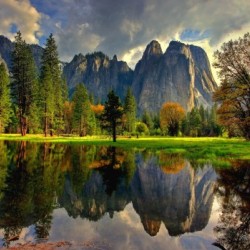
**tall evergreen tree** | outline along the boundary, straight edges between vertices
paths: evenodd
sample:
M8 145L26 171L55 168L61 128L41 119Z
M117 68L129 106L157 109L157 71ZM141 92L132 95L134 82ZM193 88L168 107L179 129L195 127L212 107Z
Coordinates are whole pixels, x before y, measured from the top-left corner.
M142 117L142 122L146 124L149 130L152 130L154 126L154 124L150 114L148 113L150 112L144 111Z
M195 136L196 137L201 135L202 118L199 112L198 108L194 107L191 111L189 115L189 120L190 132L191 136Z
M22 38L20 30L15 37L14 49L12 55L12 68L11 70L12 74L11 89L11 93L14 104L16 104L18 108L18 113L20 130L22 135L26 135L29 124L29 117L32 113L32 109L34 108L36 100L37 94L36 92L37 88L37 79L36 70L33 57L30 48Z
M82 84L78 84L75 91L72 99L73 103L73 113L72 117L73 121L73 128L77 130L80 136L85 136L88 134L92 134L95 126L95 121L93 120L94 116L94 114L92 110L91 109L89 98L87 91L84 85Z
M57 50L57 46L54 38L51 33L47 40L45 48L42 57L41 80L41 88L45 88L46 83L43 81L52 81L52 93L50 96L50 100L51 110L55 111L51 113L52 117L51 116L49 127L51 135L53 135L54 131L59 131L63 129L63 108L65 99L67 95L65 88L65 83L61 76L60 63ZM49 94L46 90L42 91L44 94L42 97L44 103L46 98L47 100L49 99L45 95Z
M108 94L108 99L105 103L104 111L102 115L102 126L109 129L112 133L113 141L116 142L117 132L117 127L119 124L122 117L123 111L121 103L119 97L117 96L116 95L112 89Z
M130 88L128 88L127 93L125 98L124 111L126 118L126 130L131 133L135 131L136 115L136 104L135 97L134 97Z
M2 62L0 65L0 132L4 132L4 130L8 123L10 119L11 111L11 104L9 86L9 78L7 72L6 67Z
M49 128L50 129L52 129L52 125L54 120L54 116L56 107L55 102L55 97L52 77L49 65L48 64L44 64L41 71L40 84L40 89L41 97L40 104L42 112L43 124L43 129L45 137L47 136ZM50 131L50 135L54 132Z

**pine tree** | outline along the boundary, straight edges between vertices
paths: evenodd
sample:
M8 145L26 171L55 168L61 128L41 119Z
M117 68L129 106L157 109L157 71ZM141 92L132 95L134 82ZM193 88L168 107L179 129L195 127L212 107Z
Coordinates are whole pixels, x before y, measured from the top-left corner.
M55 108L56 108L55 101L55 96L54 92L52 76L50 70L50 68L48 64L44 64L41 71L40 82L40 91L41 95L40 106L42 111L43 125L43 129L45 137L47 136L49 128L50 129L52 129L52 125L54 120ZM50 130L50 134L53 134L52 130L51 132Z
M14 49L12 55L12 74L11 89L11 93L14 104L16 104L18 108L19 125L22 136L26 135L29 125L29 117L32 112L32 107L34 108L36 100L37 95L36 90L37 92L37 79L36 70L33 57L30 49L24 40L22 38L20 30L15 37Z
M198 109L195 106L191 111L189 115L189 121L190 131L190 135L196 137L201 135L201 128L202 122L202 118L200 114Z
M119 124L122 117L123 111L121 103L119 97L115 95L114 91L112 89L108 94L108 99L105 103L104 111L102 115L102 125L104 128L108 128L112 133L113 141L116 142L117 132L117 127Z
M149 130L152 130L154 125L154 124L150 115L147 111L144 111L142 117L142 122L146 124Z
M218 124L217 109L217 105L215 105L217 104L213 105L210 111L209 116L209 123L210 131L209 135L212 136L218 136L222 134L222 126Z
M125 98L124 111L126 118L126 130L131 133L135 131L136 115L136 104L135 97L134 97L130 88L128 88L127 93Z
M9 78L7 72L6 67L2 62L0 65L0 132L4 132L5 127L7 126L10 119L11 113L11 104L9 86Z
M73 121L73 128L78 131L79 135L81 136L85 136L88 134L92 134L94 133L95 125L95 118L94 113L91 109L89 98L87 91L84 85L79 83L76 87L72 100L73 102L73 113L72 117Z
M54 130L58 132L62 130L64 126L63 115L64 102L67 96L66 89L65 90L66 85L61 76L60 63L57 50L57 46L54 38L51 33L47 40L45 48L42 57L41 80L41 86L45 88L46 83L43 83L44 79L48 80L48 77L52 78L48 81L52 81L52 93L50 96L50 102L51 108L54 112L51 113L52 117L51 116L49 127L51 136L54 132ZM47 97L43 96L43 100L48 99ZM49 93L45 91L43 91L45 95ZM50 76L46 76L47 73Z

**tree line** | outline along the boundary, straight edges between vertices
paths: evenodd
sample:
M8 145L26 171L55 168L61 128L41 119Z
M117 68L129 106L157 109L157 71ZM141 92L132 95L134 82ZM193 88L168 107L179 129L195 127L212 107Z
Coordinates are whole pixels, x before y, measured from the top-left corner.
M223 78L222 84L214 94L214 98L218 103L210 109L206 109L202 106L193 108L190 112L186 113L179 103L168 102L163 104L159 114L151 114L146 111L138 118L137 112L136 101L131 89L128 89L123 103L112 89L108 94L105 104L95 103L83 83L79 83L76 87L71 100L69 100L66 80L62 76L56 42L52 34L48 38L42 55L40 71L36 68L30 48L22 38L21 32L17 32L12 55L12 65L9 75L5 64L0 64L0 132L13 133L20 133L24 136L28 133L42 133L46 136L57 134L76 134L80 136L104 134L110 134L115 142L118 134L128 136L152 135L189 136L220 136L227 129L229 136L244 136L248 139L249 133L249 74L246 67L237 65L244 59L249 60L250 56L246 52L242 56L242 48L250 44L249 34L235 42L230 41L222 46L222 50L215 53L216 62L214 66L220 69L220 74ZM236 65L230 67L239 66L232 72L227 73L228 54L234 54L241 53Z

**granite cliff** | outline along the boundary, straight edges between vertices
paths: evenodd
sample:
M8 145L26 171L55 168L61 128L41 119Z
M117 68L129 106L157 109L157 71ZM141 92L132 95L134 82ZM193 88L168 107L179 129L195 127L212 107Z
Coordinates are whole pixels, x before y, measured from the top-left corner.
M127 63L122 61L118 61L115 55L112 60L107 56L101 52L96 52L92 54L88 54L84 56L81 54L74 56L73 60L64 67L63 73L66 78L69 88L70 95L74 92L75 86L79 83L84 83L87 88L89 92L93 94L96 100L101 101L105 101L108 93L112 88L122 99L127 89L131 84L133 77L133 71L128 67Z
M186 110L190 110L196 105L203 105L206 107L212 106L212 101L211 96L217 85L214 80L212 75L208 58L204 50L199 47L191 45L186 45L180 42L174 41L170 42L169 46L164 54L163 53L160 44L156 41L152 41L147 47L142 58L136 65L133 80L132 87L138 102L139 111L148 110L146 111L152 112L159 110L164 102L171 101L180 103Z
M126 62L118 61L116 55L112 60L100 52L95 53L84 56L81 54L75 56L72 61L65 66L63 71L68 83L71 94L77 83L84 82L89 92L93 93L95 97L102 101L106 99L107 94L110 89L114 89L117 94L123 99L127 88L131 87L137 101L139 114L145 110L152 112L158 112L164 102L168 101L179 102L186 110L190 110L195 106L203 105L205 107L211 107L212 103L212 94L217 86L212 74L209 61L205 51L199 47L191 45L186 45L180 42L174 41L170 42L169 46L164 54L158 41L152 41L146 48L141 59L137 64L134 71L129 68Z

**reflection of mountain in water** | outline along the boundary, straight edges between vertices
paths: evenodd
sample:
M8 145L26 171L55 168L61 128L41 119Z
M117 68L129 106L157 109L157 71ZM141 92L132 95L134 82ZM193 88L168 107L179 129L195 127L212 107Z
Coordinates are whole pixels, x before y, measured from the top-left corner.
M177 235L202 229L207 225L212 206L215 173L211 167L206 166L202 169L194 170L189 163L181 159L184 165L183 169L179 167L179 172L174 174L167 174L160 168L157 156L152 156L145 160L139 154L136 159L137 165L135 173L130 184L127 184L125 176L122 168L116 169L111 166L104 167L100 170L95 170L82 188L81 193L76 194L73 190L72 184L70 178L66 177L63 195L60 199L61 206L65 207L69 215L75 217L79 216L93 220L99 220L105 213L109 213L112 218L114 212L123 210L131 200L135 210L139 215L146 232L152 236L157 234L160 228L161 222L163 222L168 230L170 235ZM110 188L109 185L113 185L112 192L109 192Z
M110 196L105 190L106 188L101 175L99 172L94 172L91 176L89 180L84 185L80 196L78 196L73 192L71 184L70 179L66 177L66 178L63 196L60 199L60 203L67 210L69 215L75 217L80 216L87 219L96 221L102 217L105 213L109 213L111 218L115 211L122 211L129 202L130 200L129 193L129 189L123 181L117 185L115 192L114 190Z
M213 192L215 173L211 168L206 167L201 170L195 170L191 168L188 162L186 162L186 167L177 174L164 174L158 166L156 158L151 158L145 162L140 160L131 185L133 194L132 199L133 204L136 211L140 216L145 230L151 235L156 235L160 228L161 221L163 222L168 230L170 235L178 235L190 231L195 231L203 229L207 225L211 210L213 198Z

